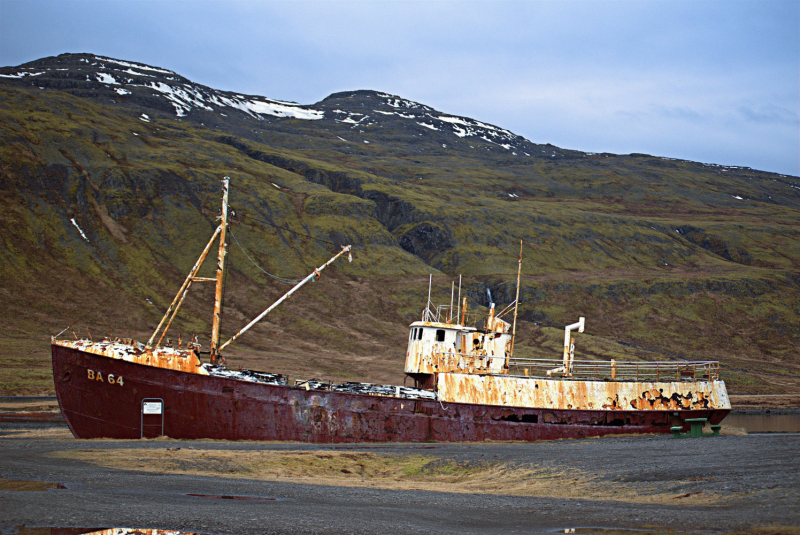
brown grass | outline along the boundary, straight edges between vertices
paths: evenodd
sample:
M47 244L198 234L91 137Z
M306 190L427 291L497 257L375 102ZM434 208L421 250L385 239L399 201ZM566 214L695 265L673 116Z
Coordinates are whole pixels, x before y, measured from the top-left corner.
M492 494L626 502L707 505L721 504L723 497L711 490L686 494L662 491L656 483L644 488L617 482L604 481L596 474L576 469L554 469L543 466L521 467L499 462L464 463L422 455L375 454L366 452L312 451L223 451L175 448L161 449L86 449L55 452L54 457L71 459L109 468L154 473L195 475L338 486L367 487L397 490L417 490L462 493Z
M729 396L731 403L732 409L780 409L800 407L800 393L792 393L790 394L765 394L761 395L755 394L748 395L744 394L730 394Z
M59 412L59 405L57 400L37 400L35 401L26 401L22 402L14 401L0 401L0 412Z
M723 425L720 431L720 435L738 435L740 436L749 434L745 428L727 425ZM704 432L711 432L710 427L708 429L704 428Z
M59 483L52 482L29 480L0 479L0 491L44 491L51 488L57 488Z
M55 428L33 429L26 429L22 428L14 429L4 429L0 430L0 438L38 439L57 440L72 440L73 436L69 430L65 427L53 427Z

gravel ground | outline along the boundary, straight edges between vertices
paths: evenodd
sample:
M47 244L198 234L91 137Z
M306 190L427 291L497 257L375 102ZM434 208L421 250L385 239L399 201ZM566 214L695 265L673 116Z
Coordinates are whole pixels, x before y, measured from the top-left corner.
M219 534L288 533L298 534L475 533L550 533L584 527L627 529L644 528L649 532L723 533L744 531L763 532L767 526L787 526L783 532L800 533L800 496L800 435L755 435L676 440L669 436L639 436L529 443L325 445L190 441L80 441L27 424L4 424L0 426L0 478L59 482L66 488L35 492L0 490L0 533L9 534L18 526L114 526L170 529ZM68 459L50 457L50 453L72 449L163 448L195 448L199 450L344 450L426 455L465 463L502 462L515 467L544 466L555 470L579 470L591 475L598 486L623 484L642 489L643 495L659 489L662 499L647 503L574 498L513 496L329 486L202 476L156 474L99 467ZM236 500L190 496L186 494L233 495L267 498L259 500ZM26 435L14 435L25 428L34 430ZM714 496L710 501L697 498Z

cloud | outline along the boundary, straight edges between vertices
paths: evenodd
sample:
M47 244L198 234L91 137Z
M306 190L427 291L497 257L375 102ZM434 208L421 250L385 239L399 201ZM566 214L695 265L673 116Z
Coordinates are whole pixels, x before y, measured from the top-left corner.
M678 119L684 121L700 122L698 121L708 120L710 114L707 113L703 114L687 106L668 106L654 105L653 107L654 113L668 119Z
M757 123L774 124L780 124L796 126L800 126L800 114L785 107L772 104L767 104L754 107L742 104L738 109L743 118L749 121Z

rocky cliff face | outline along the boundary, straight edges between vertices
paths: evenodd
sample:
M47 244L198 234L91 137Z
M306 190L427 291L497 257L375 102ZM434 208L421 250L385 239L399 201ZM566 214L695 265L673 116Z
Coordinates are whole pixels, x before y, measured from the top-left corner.
M303 105L208 88L160 67L86 54L66 54L0 70L0 165L3 232L0 238L0 289L9 311L0 322L13 337L1 348L19 362L0 373L0 386L5 392L46 388L46 336L81 318L81 331L146 336L209 237L218 210L220 177L231 176L234 217L225 316L230 332L287 289L266 274L293 279L305 274L344 242L356 245L354 264L341 265L258 329L231 358L261 368L270 367L260 359L280 358L281 370L337 379L393 380L400 377L407 322L417 317L426 297L428 273L434 273L436 301L449 302L451 281L463 273L464 288L477 310L488 305L487 287L499 305L513 301L519 239L525 242L519 352L526 356L559 358L559 327L586 315L587 331L577 349L585 358L720 359L734 390L777 391L795 388L800 344L800 179L749 169L642 155L593 154L534 143L497 126L449 114L395 95L371 91L338 92L315 104ZM177 330L207 333L209 289L193 294Z

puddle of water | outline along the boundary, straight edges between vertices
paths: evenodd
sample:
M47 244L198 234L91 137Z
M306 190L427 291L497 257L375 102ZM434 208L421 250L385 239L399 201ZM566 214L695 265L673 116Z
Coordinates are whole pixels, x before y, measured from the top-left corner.
M800 433L800 414L730 414L722 421L723 429L725 425L743 428L749 433Z
M91 528L65 527L37 527L15 526L14 531L6 533L0 531L0 535L204 535L199 533L173 530L153 529L121 528L99 528L95 527Z
M218 499L241 500L255 500L274 501L278 500L276 498L266 497L253 496L231 495L210 495L204 494L186 493L187 496L197 497Z
M157 529L121 528L109 528L103 530L91 532L83 535L201 535L197 533L173 530Z
M88 528L74 527L28 527L23 525L21 526L17 525L12 531L6 532L0 532L0 535L81 535L104 530L107 528L95 527Z
M662 534L666 532L672 532L673 530L660 530L655 531L647 529L627 528L614 528L592 527L579 527L577 528L567 528L554 530L554 533L576 534L591 535L655 535Z
M427 445L418 445L402 446L392 445L380 446L373 445L363 446L359 445L355 447L351 446L334 446L328 447L325 449L340 450L355 450L378 449L439 449L443 446Z

